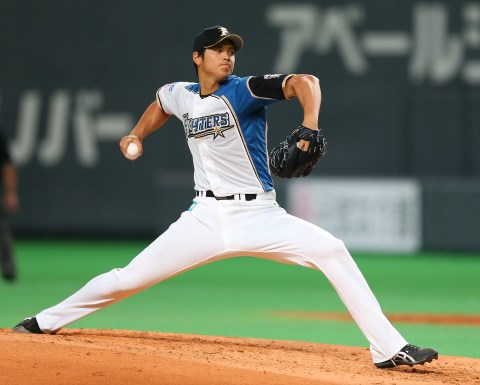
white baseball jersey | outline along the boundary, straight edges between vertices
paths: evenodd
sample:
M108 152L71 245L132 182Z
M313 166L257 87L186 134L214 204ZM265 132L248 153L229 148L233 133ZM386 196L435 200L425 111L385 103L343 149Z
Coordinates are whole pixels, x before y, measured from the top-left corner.
M174 115L182 121L189 147L193 157L195 190L211 190L217 196L225 196L241 193L259 193L273 190L273 184L268 164L266 106L283 98L283 87L289 75L267 75L263 77L244 77L230 76L216 92L205 97L200 95L199 84L182 82L168 84L157 90L157 101L166 114Z

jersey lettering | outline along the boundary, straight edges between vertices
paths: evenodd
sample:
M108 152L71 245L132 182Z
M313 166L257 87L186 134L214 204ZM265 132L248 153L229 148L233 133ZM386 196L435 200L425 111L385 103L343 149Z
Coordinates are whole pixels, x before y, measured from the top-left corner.
M234 125L230 124L230 118L228 113L217 114L195 118L189 118L189 114L187 113L183 115L183 122L186 138L198 138L213 135L213 140L220 136L224 137L223 132L234 127Z

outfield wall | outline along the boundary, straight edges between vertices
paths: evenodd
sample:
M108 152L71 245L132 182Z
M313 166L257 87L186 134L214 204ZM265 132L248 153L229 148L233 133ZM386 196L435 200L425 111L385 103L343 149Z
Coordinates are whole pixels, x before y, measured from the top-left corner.
M479 249L480 202L480 180L434 178L425 180L400 178L322 178L317 177L292 181L286 187L287 197L286 204L291 213L318 225L340 238L353 250L364 251L416 252L422 250L459 250L466 251Z
M14 159L20 171L21 212L13 219L16 234L61 235L151 235L164 230L192 198L192 165L181 124L173 119L145 143L145 156L135 163L127 162L118 151L118 139L130 130L155 95L156 88L176 80L195 81L191 58L192 38L204 27L221 24L243 36L246 46L237 56L236 74L241 76L281 72L314 74L320 78L323 96L320 124L328 140L328 154L312 175L325 178L413 179L420 183L423 196L421 247L480 250L479 222L480 131L480 3L469 1L439 1L432 3L410 0L395 2L376 0L332 1L245 1L233 4L217 1L195 2L180 0L166 4L162 1L90 0L75 3L61 0L0 1L0 123L8 135ZM280 141L301 119L301 111L295 101L272 105L269 115L269 146ZM286 183L278 181L279 200L286 203Z

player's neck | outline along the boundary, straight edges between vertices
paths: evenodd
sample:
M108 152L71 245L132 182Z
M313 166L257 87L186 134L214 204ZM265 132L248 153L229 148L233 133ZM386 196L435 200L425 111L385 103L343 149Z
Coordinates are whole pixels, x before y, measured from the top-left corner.
M219 89L221 85L221 84L216 82L214 83L204 83L200 82L200 94L203 95L208 95L213 93Z
M222 85L225 80L226 79L222 79L221 81L211 78L200 77L199 81L200 87L200 94L203 95L208 95L213 93L219 89Z

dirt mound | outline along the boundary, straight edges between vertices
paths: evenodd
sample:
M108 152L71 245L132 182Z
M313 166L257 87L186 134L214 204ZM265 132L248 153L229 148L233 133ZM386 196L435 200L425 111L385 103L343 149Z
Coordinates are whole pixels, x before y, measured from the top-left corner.
M65 329L57 335L30 335L12 334L9 329L0 329L0 385L99 385L116 384L209 385L290 385L315 384L361 385L383 384L408 385L423 384L428 385L455 384L469 385L480 384L480 359L442 356L438 360L423 366L397 368L384 370L376 369L371 362L369 351L363 348L286 341L127 331L86 329Z

